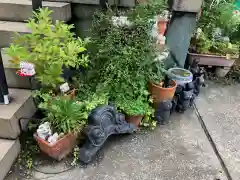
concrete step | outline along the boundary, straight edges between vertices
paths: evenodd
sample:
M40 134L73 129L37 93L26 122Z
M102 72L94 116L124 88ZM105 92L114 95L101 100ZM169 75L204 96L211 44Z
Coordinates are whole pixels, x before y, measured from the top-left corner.
M4 178L7 174L11 168L12 165L16 159L20 151L20 144L19 140L8 140L0 139L0 180L3 180Z
M135 6L136 2L135 0L119 0L119 4L118 1L112 0L106 0L106 2L110 5L117 5L125 7L131 7ZM94 5L98 5L100 4L100 0L49 0L47 1L60 2L67 2L74 3L85 4Z
M20 132L19 122L19 118L24 117L32 117L36 111L36 108L34 104L33 100L31 96L31 91L27 90L19 89L9 89L9 94L12 99L11 103L8 105L0 105L0 138L16 139L19 136Z
M0 20L11 21L24 21L28 19L32 14L32 1L30 0L0 0ZM51 10L53 11L52 16L53 20L61 20L66 21L70 20L71 16L71 7L70 3L58 2L52 2L44 1L43 3L43 7L47 7Z
M28 77L21 77L16 74L16 72L18 69L13 67L9 62L10 59L11 61L11 57L7 55L6 51L3 47L1 50L1 52L2 58L5 71L6 78L7 80L8 87L11 88L29 89L31 89L31 85L30 81Z
M31 33L30 29L27 28L26 23L18 22L1 21L0 22L0 37L1 39L0 44L0 48L9 46L9 45L12 41L12 37L13 37L15 32L17 32L21 34L27 33Z

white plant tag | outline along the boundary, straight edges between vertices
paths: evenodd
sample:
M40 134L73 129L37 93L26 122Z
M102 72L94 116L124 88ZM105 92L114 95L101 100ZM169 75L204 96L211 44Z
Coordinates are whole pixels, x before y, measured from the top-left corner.
M60 86L60 91L63 93L65 93L69 91L70 89L70 88L67 82L63 84Z
M20 62L20 66L21 74L22 74L26 76L32 76L36 74L35 69L35 68L34 64L28 62L22 61Z

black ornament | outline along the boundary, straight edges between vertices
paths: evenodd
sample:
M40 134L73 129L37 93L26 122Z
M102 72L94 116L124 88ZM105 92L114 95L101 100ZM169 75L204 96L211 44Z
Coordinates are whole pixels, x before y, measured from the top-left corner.
M156 121L161 124L163 124L169 120L172 108L172 101L168 100L168 101L159 102L156 107L155 113Z
M191 104L193 101L194 90L191 90L187 91L183 90L179 95L178 93L178 102L176 108L177 111L179 112L183 112L187 110L191 105Z
M88 125L86 133L87 137L87 139L85 143L82 148L80 148L79 156L79 160L83 163L88 164L93 161L96 156L97 153L103 145L109 136L115 134L122 134L129 133L129 134L134 132L138 129L135 125L127 123L125 120L125 116L122 114L117 112L114 106L110 105L106 106L102 106L97 108L92 111L88 118Z

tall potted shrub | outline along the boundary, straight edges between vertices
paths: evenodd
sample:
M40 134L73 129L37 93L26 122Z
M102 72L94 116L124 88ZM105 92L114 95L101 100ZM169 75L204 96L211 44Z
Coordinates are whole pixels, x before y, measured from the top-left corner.
M75 35L72 31L73 25L68 25L61 21L57 21L54 24L50 16L50 14L53 12L46 8L42 8L38 13L34 12L34 16L27 21L27 27L31 30L31 34L16 34L13 42L7 50L8 54L12 57L11 63L18 67L19 67L20 62L25 61L33 64L36 72L35 76L37 81L42 85L40 86L46 87L49 89L54 89L58 87L63 84L65 80L62 76L63 72L63 67L68 68L79 68L80 66L87 67L88 63L88 57L85 53L87 43L89 42L88 39L83 40L80 38L75 37Z

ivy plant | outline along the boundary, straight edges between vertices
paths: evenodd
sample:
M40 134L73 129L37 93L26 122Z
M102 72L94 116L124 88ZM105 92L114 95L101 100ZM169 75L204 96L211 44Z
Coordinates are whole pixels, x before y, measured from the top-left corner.
M136 6L136 7L126 11L115 9L109 9L105 12L98 12L94 17L94 21L92 31L93 36L88 47L91 56L89 68L85 82L91 82L88 88L84 88L94 91L99 88L107 92L109 100L115 104L121 111L128 115L146 115L152 119L153 114L153 110L149 102L148 85L150 78L158 76L159 82L163 76L163 71L160 70L160 67L164 69L162 63L159 63L159 71L156 73L155 68L157 63L151 66L157 55L153 47L153 40L150 36L151 29L153 25L150 20L167 8L163 0L146 4ZM120 27L115 25L111 19L115 16L125 16L131 24ZM145 123L145 125L150 124L152 123Z

